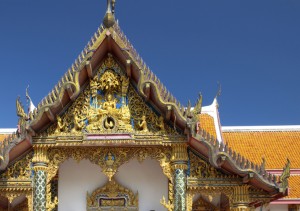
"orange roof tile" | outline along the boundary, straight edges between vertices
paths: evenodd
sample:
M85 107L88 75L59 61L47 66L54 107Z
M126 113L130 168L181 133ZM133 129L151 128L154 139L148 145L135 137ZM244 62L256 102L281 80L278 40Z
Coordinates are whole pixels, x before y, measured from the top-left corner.
M289 158L291 162L291 168L296 169L300 169L300 131L250 131L245 132L223 132L223 136L225 140L232 149L256 164L260 164L262 161L262 157L266 157L266 169L282 169L286 163L286 159Z
M288 196L284 197L287 199L291 199L300 198L300 175L292 175L291 177L290 175L289 182L289 192Z
M212 134L215 138L217 136L216 131L216 130L213 117L207 114L202 114L198 115L200 116L200 127L210 134L211 136Z

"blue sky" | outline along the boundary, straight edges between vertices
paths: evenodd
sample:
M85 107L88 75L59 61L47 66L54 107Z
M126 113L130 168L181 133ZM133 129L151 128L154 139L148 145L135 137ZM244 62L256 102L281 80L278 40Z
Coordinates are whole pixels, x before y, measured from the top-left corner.
M300 124L300 0L253 0L249 1L199 0L182 1L176 0L154 0L150 1L132 0L117 0L116 15L122 29L151 69L177 98L185 105L190 98L193 103L201 91L204 98L204 105L210 104L217 92L217 82L222 83L222 94L219 100L221 121L222 125L275 125ZM0 71L1 109L0 128L16 127L17 121L15 106L15 100L19 94L26 105L25 90L28 84L30 85L30 95L36 105L48 93L73 62L101 23L105 12L106 0L54 0L50 1L30 0L0 0L0 7Z

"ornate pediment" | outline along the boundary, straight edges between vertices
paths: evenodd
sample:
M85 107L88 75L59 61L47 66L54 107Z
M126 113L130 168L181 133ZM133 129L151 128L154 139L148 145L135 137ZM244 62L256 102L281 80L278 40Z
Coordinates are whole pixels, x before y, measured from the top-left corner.
M87 193L87 211L110 210L126 210L137 211L138 209L138 193L134 194L131 190L124 187L119 184L114 180L111 180L104 186L97 189L91 193L92 194Z
M86 87L71 106L61 115L57 116L57 122L47 129L41 136L63 136L87 134L102 134L125 133L151 135L178 134L165 122L164 118L148 105L144 101L138 94L134 86L131 84L129 79L114 58L110 55L104 61L94 76L90 79L90 83Z

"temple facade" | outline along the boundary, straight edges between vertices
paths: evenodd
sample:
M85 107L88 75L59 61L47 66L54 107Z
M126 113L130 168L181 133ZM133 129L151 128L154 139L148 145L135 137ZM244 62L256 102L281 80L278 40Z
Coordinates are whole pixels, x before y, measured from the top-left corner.
M97 211L101 210L162 211L239 210L297 210L300 196L297 190L300 165L297 153L296 141L300 139L300 127L222 127L219 119L217 98L210 106L202 106L202 95L197 99L195 105L181 105L147 66L127 39L117 22L114 15L115 0L108 0L107 9L102 24L71 67L66 72L59 82L39 104L36 108L30 108L27 114L18 98L16 102L17 113L19 120L17 129L0 129L0 210L19 211Z

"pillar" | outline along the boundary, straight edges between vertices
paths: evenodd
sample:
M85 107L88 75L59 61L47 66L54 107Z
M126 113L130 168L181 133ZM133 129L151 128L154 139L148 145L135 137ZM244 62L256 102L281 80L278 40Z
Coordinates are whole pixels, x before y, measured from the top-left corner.
M174 199L173 203L174 207L174 211L186 211L187 209L186 197L187 183L187 178L186 171L188 167L187 164L188 161L187 146L186 144L174 144L172 147L172 156L171 163L173 172L174 190Z
M240 185L242 186L237 186L233 188L233 195L232 202L232 206L230 210L237 211L250 211L251 209L249 206L250 201L249 190L249 186L247 185Z
M47 169L48 161L47 152L47 148L43 146L34 146L34 156L32 161L33 161L34 174L33 195L33 210L38 211L46 211L47 199L46 195L47 177Z

